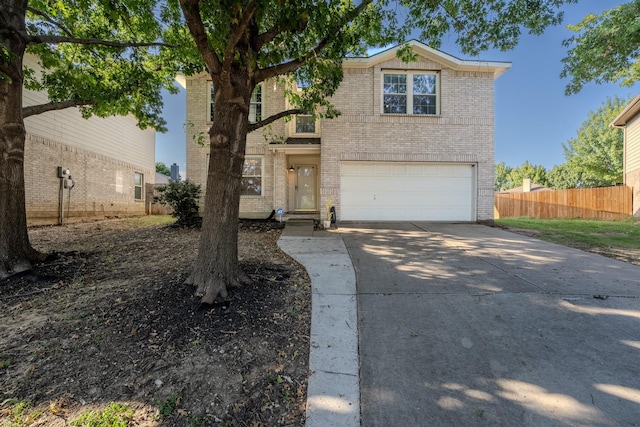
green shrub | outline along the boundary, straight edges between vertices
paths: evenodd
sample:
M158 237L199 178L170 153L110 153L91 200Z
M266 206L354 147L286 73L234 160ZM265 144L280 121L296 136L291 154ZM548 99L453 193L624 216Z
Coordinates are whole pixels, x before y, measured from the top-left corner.
M201 192L201 186L188 180L183 181L171 180L168 184L157 188L159 195L154 198L154 202L159 202L163 204L168 205L173 209L172 216L177 219L177 224L183 226L193 226L197 224L199 220L198 210L199 210L198 202Z

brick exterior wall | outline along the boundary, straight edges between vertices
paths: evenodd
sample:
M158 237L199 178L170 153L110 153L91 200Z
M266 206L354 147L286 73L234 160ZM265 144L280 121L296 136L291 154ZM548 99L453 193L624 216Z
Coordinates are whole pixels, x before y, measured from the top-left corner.
M494 141L494 76L492 71L457 71L425 58L407 64L395 58L366 68L345 62L343 82L331 100L342 114L335 119L322 122L321 137L319 207L321 219L326 217L325 204L330 198L340 217L340 165L342 161L439 162L472 164L477 166L476 189L476 216L478 221L493 221ZM295 159L295 154L273 153L268 144L268 140L288 138L289 127L281 120L272 125L270 131L257 131L249 135L246 156L263 155L263 195L259 197L242 197L240 211L243 216L261 216L278 207L291 208L292 203L291 184L285 168ZM439 73L440 114L435 116L389 115L382 114L382 74L385 70L432 71ZM192 131L187 136L187 161L189 178L200 183L206 183L207 149L199 147L193 141L194 135L209 128L206 120L208 85L206 75L187 79L187 121L193 123ZM282 89L269 82L263 88L263 118L285 108Z
M75 184L72 190L65 189L63 194L64 222L69 222L87 219L98 219L145 214L145 201L134 201L134 173L142 173L146 182L153 182L155 170L135 165L27 133L25 152L25 183L27 220L29 225L58 224L59 212L60 179L57 174L57 167L62 166L68 168ZM142 192L144 198L144 182Z
M268 216L275 207L285 206L285 202L287 195L286 183L287 179L286 170L286 159L282 153L277 154L269 149L269 143L275 139L282 139L285 134L285 124L283 120L279 120L267 128L256 130L248 135L247 146L245 157L262 157L262 196L241 196L240 212L242 218L260 218ZM186 151L187 159L187 178L202 185L203 195L205 194L209 152L208 139L208 130L211 124L207 120L209 89L210 81L207 75L202 74L196 77L187 79L187 101L186 105L187 135ZM263 90L262 116L267 117L282 111L285 107L284 93L283 88L273 82L264 82ZM204 212L204 197L200 199L200 211ZM204 141L204 147L198 144L199 137Z
M491 73L458 72L442 68L439 64L428 61L420 61L406 64L396 59L365 69L345 69L344 81L331 101L343 114L322 127L322 159L321 198L322 206L330 197L339 212L340 161L386 161L471 163L477 165L477 204L476 211L478 221L493 221L494 139L494 79ZM435 116L387 115L381 114L381 78L383 70L438 70L440 74L440 115Z

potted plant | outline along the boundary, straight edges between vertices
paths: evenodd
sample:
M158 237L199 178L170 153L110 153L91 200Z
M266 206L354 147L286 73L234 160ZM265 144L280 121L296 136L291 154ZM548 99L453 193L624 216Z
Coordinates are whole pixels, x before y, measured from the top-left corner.
M330 199L326 202L325 207L326 215L326 219L323 223L325 229L330 229L332 216L330 208L332 203L332 199Z

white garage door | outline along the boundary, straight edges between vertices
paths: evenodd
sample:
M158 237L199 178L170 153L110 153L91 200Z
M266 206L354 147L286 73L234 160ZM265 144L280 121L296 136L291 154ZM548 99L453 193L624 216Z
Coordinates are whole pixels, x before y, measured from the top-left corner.
M399 163L342 162L341 167L340 197L341 207L340 219L345 220L424 221L475 221L475 168L469 164Z

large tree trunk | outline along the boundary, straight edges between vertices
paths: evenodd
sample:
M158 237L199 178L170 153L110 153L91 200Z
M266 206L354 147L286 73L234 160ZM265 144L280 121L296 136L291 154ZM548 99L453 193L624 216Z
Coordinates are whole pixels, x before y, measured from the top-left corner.
M245 73L237 71L230 76L229 81L222 84L214 79L215 94L214 119L210 132L210 153L204 209L204 215L197 258L191 274L186 282L197 286L196 295L201 297L202 303L212 304L218 296L226 298L228 286L237 286L250 281L239 265L237 245L240 193L240 189L247 135L249 104L253 86Z
M41 259L41 255L31 247L27 232L24 177L25 128L22 113L22 88L23 84L22 61L26 45L24 38L26 31L24 23L26 0L10 2L12 13L0 14L0 27L14 31L1 32L0 49L5 49L9 55L3 55L5 60L0 60L0 277L4 277L12 273L22 271L31 267L32 263Z

